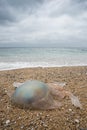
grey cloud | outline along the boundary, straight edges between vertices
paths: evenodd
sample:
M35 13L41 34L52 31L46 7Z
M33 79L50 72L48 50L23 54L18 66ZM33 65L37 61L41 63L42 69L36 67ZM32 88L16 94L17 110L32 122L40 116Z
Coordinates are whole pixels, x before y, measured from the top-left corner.
M22 16L22 13L23 15L27 13L27 14L31 14L34 13L35 9L39 7L38 6L44 1L42 0L0 0L0 24L6 24L10 22L11 24L11 22L15 22L20 19L21 19L20 16Z
M9 3L8 4L16 8L19 7L17 8L22 7L20 8L25 7L34 7L38 4L42 3L44 1L42 0L5 0Z
M10 23L18 21L25 17L25 15L29 16L33 14L37 14L36 13L39 7L45 6L45 5L47 6L46 11L44 7L42 10L44 14L45 12L45 15L49 15L49 17L59 17L61 15L66 15L64 14L68 15L73 16L79 15L85 11L87 11L87 0L64 0L66 1L62 0L61 1L59 0L47 0L49 1L45 0L0 0L0 24L8 24L10 21ZM49 7L50 3L52 3L51 8L50 5ZM48 11L47 13L47 9L48 7ZM40 13L40 15L44 15L42 14Z
M0 0L0 24L2 25L3 24L7 24L7 23L15 21L15 16L13 14L12 8L10 7L8 3L4 0Z
M82 45L87 46L87 0L0 0L0 46L2 42L2 44L5 45L9 43L9 45L13 45L15 44L22 45L23 47L23 42L25 46L25 43L30 46L33 45L33 46L38 44L39 45L43 46L47 44L51 44L52 45L54 44L58 46L63 45L75 46L76 44L82 46ZM7 26L2 26L5 25Z
M10 9L6 9L6 7L3 12L3 9L0 9L0 24L2 25L3 24L7 24L7 23L16 21L16 17L14 16L13 15L9 10Z
M76 13L79 13L80 14L81 12L87 11L87 0L73 0L73 1L71 1L71 4L73 6L73 9L75 9L75 10L73 10L74 11L74 13L76 12ZM75 8L74 7L75 7Z
M52 11L50 15L49 13L50 16L55 17L59 17L61 15L65 15L65 14L73 17L77 17L78 15L82 15L80 14L85 12L83 11L87 11L87 0L69 0L63 1L61 0L61 3L60 0L59 0L55 3L55 7L53 11L53 13Z
M71 2L78 3L83 3L87 2L87 0L74 0Z

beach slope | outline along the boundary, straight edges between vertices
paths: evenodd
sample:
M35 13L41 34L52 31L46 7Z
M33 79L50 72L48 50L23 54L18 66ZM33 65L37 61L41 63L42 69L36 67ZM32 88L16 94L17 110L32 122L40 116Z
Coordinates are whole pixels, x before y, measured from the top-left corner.
M28 68L12 70L0 71L0 130L22 130L20 129L27 130L79 130L81 129L86 130L87 128L87 67L85 66L83 67L59 67L53 68L55 67L49 68L40 68L42 67L36 68ZM73 106L69 98L65 98L62 103L62 107L60 109L48 110L36 110L22 109L15 106L11 104L10 99L7 93L8 90L12 90L13 88L13 83L16 82L22 82L32 79L33 79L42 81L46 83L58 82L66 83L65 88L67 90L71 91L74 95L78 97L82 105L82 108L84 109L79 109Z

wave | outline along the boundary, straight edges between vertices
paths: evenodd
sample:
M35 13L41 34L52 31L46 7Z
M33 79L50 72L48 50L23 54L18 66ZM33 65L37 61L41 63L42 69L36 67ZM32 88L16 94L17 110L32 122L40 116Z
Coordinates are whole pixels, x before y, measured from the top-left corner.
M83 63L75 64L76 63L72 64L67 64L69 63L65 64L54 64L50 63L52 64L45 62L31 62L33 63L25 62L19 62L9 63L4 62L0 63L0 71L5 70L9 70L18 69L25 68L29 68L42 67L42 68L47 67L62 67L67 66L65 67L74 66L87 66L87 64L81 64Z
M1 48L0 51L0 70L6 70L22 68L39 67L54 67L71 66L87 66L87 50L86 48L82 48L78 49L79 48Z

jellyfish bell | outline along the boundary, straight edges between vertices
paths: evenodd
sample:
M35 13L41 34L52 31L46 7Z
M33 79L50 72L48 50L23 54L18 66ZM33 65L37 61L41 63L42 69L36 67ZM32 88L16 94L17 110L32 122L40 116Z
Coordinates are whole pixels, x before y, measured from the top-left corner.
M11 99L11 100L14 104L19 105L23 107L35 109L35 108L38 109L53 109L54 107L58 108L59 104L54 101L50 92L49 86L46 84L40 81L34 80L30 80L25 82L20 84L15 83L15 87L17 87L14 93L12 94ZM19 84L19 86L17 85Z
M14 85L16 88L12 95L10 96L11 98L12 103L14 103L14 104L23 108L38 109L52 109L59 108L61 106L61 102L59 102L59 100L64 98L66 96L70 97L71 100L73 105L77 107L81 108L81 105L78 99L78 98L68 91L65 90L63 86L66 84L62 83L60 86L60 83L47 83L47 84L43 82L36 80L30 80L28 81L27 81L23 83L14 83ZM54 97L56 96L57 98L55 99Z

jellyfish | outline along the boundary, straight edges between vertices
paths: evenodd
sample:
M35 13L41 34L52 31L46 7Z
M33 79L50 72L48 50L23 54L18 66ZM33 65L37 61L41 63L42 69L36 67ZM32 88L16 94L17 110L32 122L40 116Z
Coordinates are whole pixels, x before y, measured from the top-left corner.
M11 102L17 106L21 106L22 108L37 109L41 109L45 110L50 109L55 109L61 107L61 103L60 100L64 99L67 95L70 98L72 103L75 107L82 108L82 105L81 105L79 100L78 97L74 96L71 92L65 90L63 86L66 84L64 83L46 83L36 80L29 80L22 83L16 82L12 85L14 85L16 89L14 91L11 95L10 98L11 96ZM56 100L55 98L56 95Z

